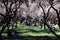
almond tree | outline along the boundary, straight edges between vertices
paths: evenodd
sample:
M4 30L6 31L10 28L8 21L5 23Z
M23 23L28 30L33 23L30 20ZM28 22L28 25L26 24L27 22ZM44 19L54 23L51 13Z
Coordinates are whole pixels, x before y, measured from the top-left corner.
M45 24L51 32L57 37L59 37L52 29L48 23L47 22L47 18L49 16L49 12L52 7L50 6L49 10L48 8L47 17L46 15L46 14L42 5L41 6L41 1L39 4L43 11L44 16L43 17L44 19L43 24L44 22L44 26L45 28ZM50 1L51 1L52 0L50 0ZM51 2L51 4L52 4L52 3Z
M14 20L15 16L16 18L17 11L20 7L21 4L24 3L27 5L28 8L28 0L0 0L2 4L4 4L6 11L5 15L0 13L1 16L3 16L3 20L1 20L0 24L1 22L0 26L2 26L2 31L1 29L0 35L0 37L2 33L5 29L7 26L8 32L8 36L12 34L9 32L10 28L9 30L11 22L12 21L16 22L16 26L17 25L17 21ZM18 3L18 4L17 5L17 3Z
M14 17L15 18L17 11L17 9L18 9L20 5L18 7L17 6L17 2L19 1L19 5L21 1L22 3L22 1L16 0L0 0L2 4L3 3L4 4L6 11L5 15L0 13L1 16L3 16L3 20L1 20L1 25L0 26L2 26L2 29L0 33L0 38L3 31L4 31L7 26L8 32L8 37L10 35L9 30L10 26L9 26L11 22L11 19L12 21ZM13 6L14 4L14 8Z

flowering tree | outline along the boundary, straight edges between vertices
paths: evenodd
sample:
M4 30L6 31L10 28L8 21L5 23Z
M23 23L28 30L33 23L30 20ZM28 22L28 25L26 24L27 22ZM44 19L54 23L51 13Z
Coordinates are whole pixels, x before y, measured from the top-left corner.
M0 17L1 15L2 19L0 19L0 25L2 28L0 32L0 38L3 31L4 31L7 26L8 32L8 36L11 35L9 31L10 29L9 30L11 22L12 21L17 22L13 19L16 17L17 11L20 7L20 6L24 1L26 4L26 1L22 0L0 0L0 1L5 7L5 11L6 9L5 15L1 13L0 12Z
M47 22L47 17L49 16L49 12L52 7L55 11L56 11L58 20L58 25L60 25L59 21L60 19L59 18L59 14L57 9L55 9L52 5L53 5L53 1L55 0L49 0L49 4L51 5L50 8L48 9L47 16L44 9L42 5L41 6L41 1L39 4L43 11L44 16L43 17L44 19L43 24L44 22L44 26L45 28L45 24L53 34L57 37L58 37L60 36L56 34L52 29Z

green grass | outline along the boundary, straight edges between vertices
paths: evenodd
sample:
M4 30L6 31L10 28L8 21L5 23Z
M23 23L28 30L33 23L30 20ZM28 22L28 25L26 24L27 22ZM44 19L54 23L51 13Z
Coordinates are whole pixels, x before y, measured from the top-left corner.
M35 27L31 27L27 28L23 27L25 28L19 27L20 25L18 23L18 28L15 30L20 33L17 35L22 36L54 36L51 32L47 30L43 31L42 30L39 26ZM60 30L57 25L53 25L54 28L55 26L56 30L55 32L59 35L60 35ZM5 33L1 34L4 36L8 35L6 34L6 30L4 31Z
M27 29L27 28L18 28L16 30L21 33L19 34L20 36L54 36L51 32L46 30L45 31L42 31L41 28L38 27L31 27ZM56 32L58 35L60 35L60 32L58 32L58 30ZM59 30L60 31L60 30ZM48 34L49 33L49 34Z

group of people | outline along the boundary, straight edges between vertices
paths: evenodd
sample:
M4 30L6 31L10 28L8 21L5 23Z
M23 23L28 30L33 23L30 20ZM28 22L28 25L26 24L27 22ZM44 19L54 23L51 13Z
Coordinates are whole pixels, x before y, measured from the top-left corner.
M41 27L41 25L44 26L42 24L45 24L43 23L44 21L43 17L40 21L35 18L36 19L34 19L30 17L24 18L24 17L20 19L20 24L26 25L29 26L35 26L40 25ZM51 24L57 24L57 20L53 20L51 19L46 22L50 25ZM39 24L39 23L40 23L40 24Z
M32 19L26 19L28 20L24 20L24 22L22 24L29 26L37 26L36 21Z

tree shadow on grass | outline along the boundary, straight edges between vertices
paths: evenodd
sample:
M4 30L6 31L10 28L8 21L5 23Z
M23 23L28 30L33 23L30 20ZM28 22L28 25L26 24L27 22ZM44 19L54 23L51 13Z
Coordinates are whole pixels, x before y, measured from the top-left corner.
M6 37L2 36L2 39L5 40L60 40L59 38L51 36L35 36L27 35L29 36L24 36L16 35L18 36L10 37ZM35 33L44 32L41 30L42 31L37 31L32 29L29 29L29 31L26 32L33 32ZM19 34L24 33L27 31L23 32L16 32Z
M2 39L8 39L13 40L11 39L23 40L60 40L60 39L56 38L58 37L46 36L38 36L40 37L36 36L21 36L17 37L7 38L9 37L5 38Z
M22 34L23 33L33 32L31 33L52 33L50 31L44 30L39 30L29 29L25 29L22 31L17 32Z
M28 33L29 32L38 33L42 32L46 33L50 33L50 31L46 30L39 30L29 29Z
M17 36L11 37L6 37L2 36L2 38L3 40L7 39L10 40L8 39L12 40L16 40L14 39L21 40L60 40L56 37L50 36L41 36L37 37L39 36L35 37L30 35L26 36L22 36L18 35ZM29 31L19 32L16 33L19 34L30 32L37 33L44 32L45 34L46 31L39 30L29 29L24 29ZM47 32L48 32L48 31L47 30Z

